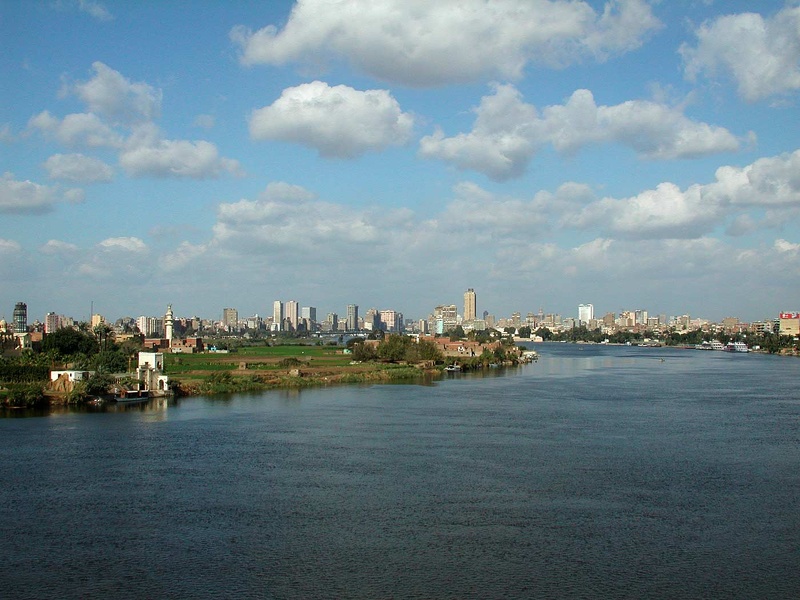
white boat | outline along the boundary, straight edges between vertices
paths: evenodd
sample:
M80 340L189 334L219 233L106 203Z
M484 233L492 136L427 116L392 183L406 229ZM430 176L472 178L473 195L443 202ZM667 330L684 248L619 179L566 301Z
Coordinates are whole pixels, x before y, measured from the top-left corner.
M712 340L711 343L711 349L714 350L720 351L725 350L725 346L718 340Z
M749 352L749 350L745 343L736 341L738 342L730 342L726 345L724 349L729 352L739 352L744 353Z
M535 350L527 350L529 351L524 351L520 357L520 361L523 363L528 363L537 362L539 355ZM579 350L583 350L582 346Z
M457 372L461 371L461 367L457 364L453 364L446 367L445 366L445 371L450 372Z

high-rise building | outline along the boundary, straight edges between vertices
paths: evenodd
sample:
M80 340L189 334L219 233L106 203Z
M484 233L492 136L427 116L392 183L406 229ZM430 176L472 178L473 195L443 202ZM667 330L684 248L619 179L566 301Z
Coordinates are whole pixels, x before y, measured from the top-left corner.
M588 325L589 322L594 319L593 304L580 304L578 307L578 318L579 324L583 324Z
M348 331L354 331L358 330L358 305L352 304L348 304L346 310L347 312L346 327Z
M15 306L13 313L14 333L27 333L27 305L23 302L17 302Z
M49 312L46 316L45 321L45 333L52 333L61 327L61 316L53 312Z
M139 330L147 338L159 336L163 334L164 320L160 318L141 316L136 319L136 323Z
M302 307L301 312L301 317L311 322L316 322L317 320L316 311L316 307Z
M401 332L403 329L403 317L402 313L399 313L394 310L380 310L380 320L384 329L389 332Z
M440 305L434 308L432 327L433 332L437 334L442 334L455 329L458 323L457 318L457 309L456 305L453 304L449 305Z
M299 302L292 300L285 302L284 307L285 313L284 318L288 321L291 326L292 330L297 330L300 319L300 311Z
M231 331L237 329L238 325L238 313L237 309L233 308L224 308L222 315L222 326Z
M93 329L99 325L105 323L105 319L102 315L98 314L92 314L91 317L90 323L90 327Z
M282 329L284 314L284 308L283 303L279 300L275 300L273 304L273 328L279 331Z
M463 317L464 321L474 321L476 318L476 295L473 288L469 288L464 294L464 315Z
M328 331L337 331L339 323L338 320L338 313L328 313L326 319L326 324L325 329Z

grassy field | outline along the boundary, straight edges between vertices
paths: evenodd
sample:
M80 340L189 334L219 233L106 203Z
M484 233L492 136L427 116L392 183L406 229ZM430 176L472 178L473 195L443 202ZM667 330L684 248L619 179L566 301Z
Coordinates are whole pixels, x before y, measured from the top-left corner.
M304 387L345 383L383 382L409 380L425 377L427 372L413 366L383 363L353 363L351 355L343 353L341 346L277 345L240 348L236 353L165 354L165 371L172 381L176 382L183 393L190 395L223 393L292 387Z
M285 369L281 362L287 359L294 359L304 364L297 366L315 367L347 367L351 361L350 356L342 353L342 349L330 346L296 346L282 345L280 346L266 346L242 348L233 353L173 354L165 354L166 370L170 377L199 372L234 371L241 370L242 364L246 365L245 370L272 370Z

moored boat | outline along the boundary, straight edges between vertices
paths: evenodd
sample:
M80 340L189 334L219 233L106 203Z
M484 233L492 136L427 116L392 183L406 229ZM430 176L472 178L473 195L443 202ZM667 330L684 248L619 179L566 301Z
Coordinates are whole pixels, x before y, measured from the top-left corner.
M142 402L149 399L150 395L149 390L128 390L123 388L121 389L115 389L113 398L115 402L122 403Z
M749 349L744 342L736 341L738 342L730 342L724 347L725 351L732 352L745 353L749 352Z

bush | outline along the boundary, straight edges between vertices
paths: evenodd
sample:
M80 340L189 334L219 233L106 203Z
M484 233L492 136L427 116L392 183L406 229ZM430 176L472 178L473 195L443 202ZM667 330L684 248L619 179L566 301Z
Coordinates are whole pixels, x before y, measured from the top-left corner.
M29 383L43 381L48 381L50 368L46 366L11 364L4 361L0 361L0 381L11 383Z
M281 360L278 365L283 368L290 368L299 366L305 364L298 359L294 357L288 357Z
M264 388L264 382L259 376L234 376L228 372L221 372L210 375L201 385L200 388L201 393L208 394L226 394L259 390Z
M378 355L373 344L367 344L362 341L352 346L352 355L354 360L363 362L376 360Z
M101 373L95 373L86 381L85 390L87 395L92 396L98 396L107 394L114 383L114 379L109 375Z
M89 397L87 390L86 382L81 381L75 383L72 390L66 394L65 399L68 404L80 404L87 401Z
M30 408L46 406L48 402L43 393L43 385L39 383L24 383L10 385L6 394L5 405L11 407L19 407Z

